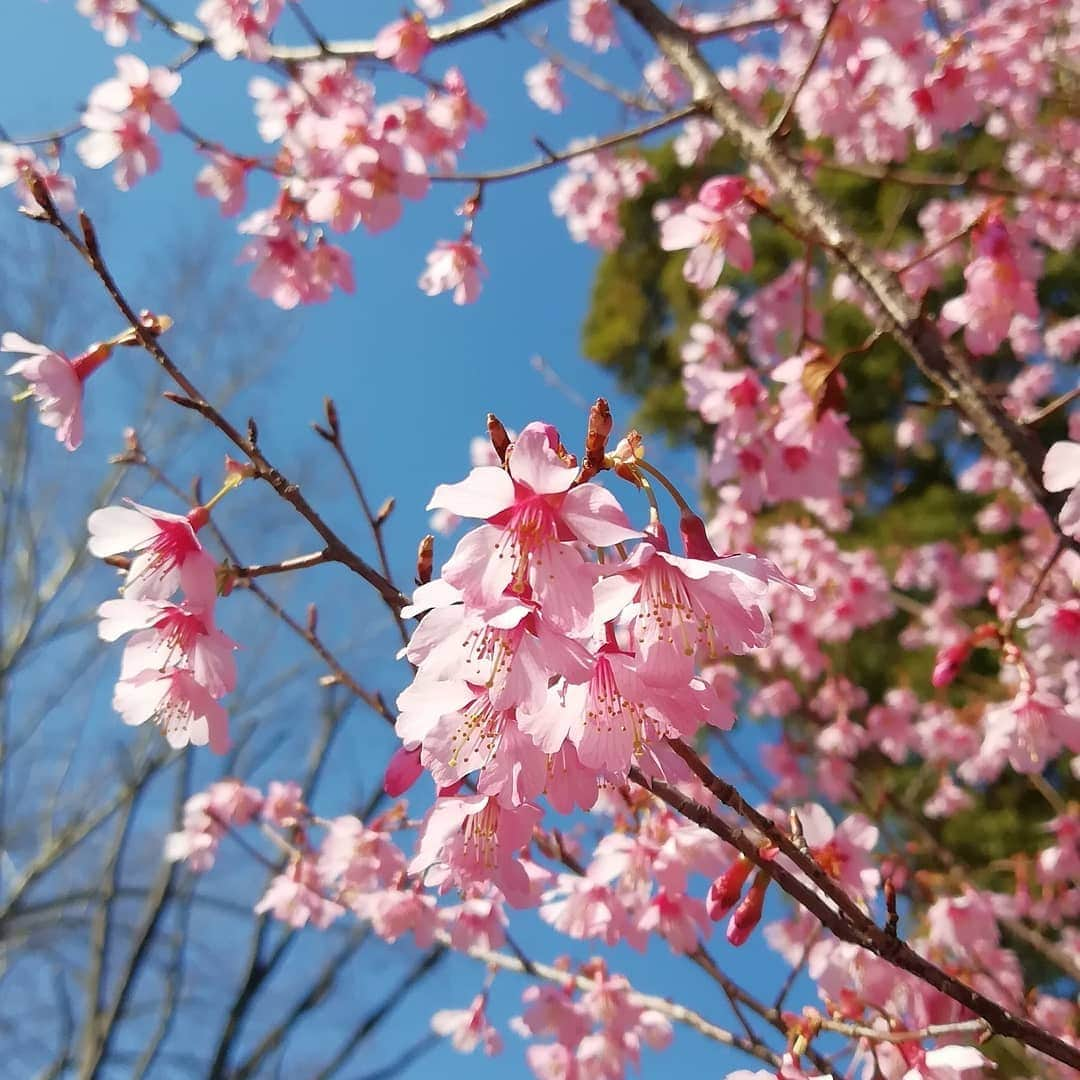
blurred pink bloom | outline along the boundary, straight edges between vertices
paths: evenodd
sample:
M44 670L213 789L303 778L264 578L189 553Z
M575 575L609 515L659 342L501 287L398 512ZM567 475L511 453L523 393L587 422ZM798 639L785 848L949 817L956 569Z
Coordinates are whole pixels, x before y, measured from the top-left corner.
M462 305L476 301L481 289L480 278L487 271L481 259L481 249L466 238L456 241L439 241L434 250L427 255L427 267L419 279L419 286L427 295L432 296L453 289L453 303Z
M690 203L682 210L664 218L660 224L660 246L667 251L690 249L684 268L684 279L703 290L712 289L716 284L727 260L740 270L749 271L753 262L748 223L754 208L745 197L745 182L742 177L724 176L713 178L702 185L696 201Z
M1071 490L1059 514L1058 521L1063 531L1070 536L1080 536L1080 442L1060 441L1052 445L1043 462L1043 481L1048 491L1055 492Z
M485 1012L486 995L480 993L466 1010L439 1010L431 1018L431 1028L437 1035L450 1038L452 1046L461 1053L470 1053L482 1044L485 1052L489 1056L499 1053L502 1048L502 1040L498 1033L487 1020Z
M315 866L308 858L301 858L294 862L288 871L275 877L271 882L265 894L256 904L253 910L257 915L270 911L275 917L295 928L301 928L309 923L323 930L344 913L345 908L321 895L323 886Z
M137 38L135 23L139 8L138 0L77 0L76 9L80 15L89 18L92 27L102 33L106 44L116 48L126 44L130 38Z
M589 46L598 52L605 52L618 40L614 16L609 0L570 0L570 36L573 40Z
M530 98L540 108L556 114L561 113L567 104L562 82L562 69L549 60L542 60L525 72L525 84Z
M209 151L209 161L198 174L195 183L196 190L200 195L216 199L219 203L222 216L231 216L241 212L246 200L246 178L252 166L250 161L219 151Z
M7 374L21 376L28 384L27 393L37 401L41 422L56 431L56 439L72 452L81 445L84 430L83 411L83 383L111 355L108 345L98 345L73 360L42 345L31 342L16 333L9 332L0 337L0 352L24 353L26 357L7 368Z
M397 70L407 73L416 72L431 47L426 21L418 13L396 21L382 28L375 37L375 55L381 59L389 60Z

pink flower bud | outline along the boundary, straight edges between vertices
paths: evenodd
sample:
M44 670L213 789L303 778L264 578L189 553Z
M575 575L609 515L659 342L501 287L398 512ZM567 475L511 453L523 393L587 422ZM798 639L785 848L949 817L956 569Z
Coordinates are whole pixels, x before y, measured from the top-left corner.
M970 640L966 640L942 649L937 655L931 679L932 685L936 688L942 688L953 682L969 655L971 650Z
M402 795L416 782L422 771L419 747L411 750L401 746L393 755L387 767L384 777L384 792L393 799Z
M710 561L720 558L708 538L703 520L696 515L684 512L680 519L680 533L687 557Z
M722 875L712 882L706 898L706 910L711 920L718 921L731 910L739 900L743 887L754 865L744 856L740 856Z
M759 872L755 878L748 893L735 909L727 926L726 935L728 942L734 946L739 946L745 943L762 918L765 895L770 880L767 875Z

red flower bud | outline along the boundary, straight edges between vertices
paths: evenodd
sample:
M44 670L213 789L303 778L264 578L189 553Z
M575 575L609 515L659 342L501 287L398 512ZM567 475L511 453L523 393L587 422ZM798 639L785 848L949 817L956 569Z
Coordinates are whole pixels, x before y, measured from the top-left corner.
M718 921L731 910L739 900L743 887L754 865L745 856L741 856L718 878L714 880L709 889L706 899L706 909L709 916L713 921Z
M749 891L744 899L736 907L728 924L726 932L727 941L734 946L739 946L745 943L762 918L765 895L770 879L766 874L759 872L752 883Z
M408 750L400 746L389 761L384 777L384 792L393 799L403 794L413 785L423 771L420 759L420 748Z

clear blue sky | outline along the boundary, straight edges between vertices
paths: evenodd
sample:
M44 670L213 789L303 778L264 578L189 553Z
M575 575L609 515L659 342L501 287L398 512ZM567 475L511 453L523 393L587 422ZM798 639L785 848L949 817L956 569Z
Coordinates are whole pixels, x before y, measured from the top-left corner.
M398 504L387 533L399 581L409 581L416 540L427 530L424 506L436 483L460 478L467 467L467 445L490 409L513 427L539 417L559 425L569 446L580 444L585 413L570 395L545 383L529 362L539 354L579 399L609 396L619 425L632 411L602 372L580 357L579 340L596 254L570 241L563 223L551 214L547 196L558 171L488 189L476 233L490 271L480 302L462 310L444 296L428 300L415 285L426 254L437 239L455 237L461 224L452 211L469 189L442 187L421 205L408 204L402 225L379 237L355 234L344 242L355 258L357 294L283 316L266 303L264 317L290 337L285 357L259 386L242 392L229 411L236 418L257 414L263 444L277 464L296 477L347 534L363 536L331 461L308 428L327 393L337 399L350 445L375 503L392 493ZM74 10L71 0L6 0L0 28L8 45L0 72L0 122L14 136L68 124L91 86L113 74L112 51ZM102 243L133 303L168 311L169 303L142 268L182 234L217 229L225 246L239 252L242 240L192 188L199 161L184 138L164 135L162 171L124 195L85 174L67 150L85 202L99 221ZM434 56L432 74L458 63L490 121L462 161L462 168L494 167L532 158L534 134L558 146L574 135L615 130L622 120L616 107L580 83L567 81L573 105L564 119L539 112L526 97L521 75L536 55L511 32L502 44L485 38ZM206 54L187 68L175 105L191 128L240 150L258 149L245 84L254 69ZM290 587L297 604L309 594L323 597L323 617L339 639L361 644L348 660L392 696L403 673L377 658L391 655L395 643L378 607L340 574L320 574ZM458 960L422 991L345 1075L364 1075L420 1033L433 1008L466 1006L484 978L475 964ZM644 958L618 950L608 960L647 992L676 995L726 1026L733 1022L714 985L657 946ZM340 752L353 755L353 776L326 786L318 812L342 811L371 781L392 742L386 732L359 715ZM506 1052L492 1061L440 1048L407 1073L411 1077L525 1077L522 1041L506 1031ZM684 1070L714 1077L745 1063L680 1028L673 1050L645 1060L646 1077ZM397 4L309 0L304 5L325 36L369 34L396 15ZM716 936L713 950L731 973L766 995L780 968L755 942L738 953ZM403 961L382 956L375 971L361 962L348 975L356 1003L373 998ZM262 528L251 532L251 558L280 558L314 546L297 531L288 532L285 550ZM516 934L527 953L549 960L560 945L530 916ZM177 43L147 25L134 51L153 63L177 56ZM498 1021L518 1012L523 980L500 975L493 1012ZM333 1039L347 1020L340 1003L306 1030L304 1040ZM98 405L88 424L108 428L108 438L87 445L114 448L121 412ZM566 6L557 3L530 20L530 26L550 25L556 43L565 42ZM233 513L257 521L268 490L239 493ZM609 76L632 79L630 58L621 51L603 65ZM692 487L693 462L680 456L667 459L676 476ZM210 439L200 462L209 474L225 447ZM194 3L178 0L165 5L175 15L190 19ZM270 190L255 184L250 210L268 202ZM281 36L303 41L303 31L287 17ZM233 361L238 369L259 359L245 356L241 339ZM571 942L578 959L605 950ZM103 698L97 723L115 723ZM380 95L392 93L393 75L380 84ZM244 625L227 627L242 638Z

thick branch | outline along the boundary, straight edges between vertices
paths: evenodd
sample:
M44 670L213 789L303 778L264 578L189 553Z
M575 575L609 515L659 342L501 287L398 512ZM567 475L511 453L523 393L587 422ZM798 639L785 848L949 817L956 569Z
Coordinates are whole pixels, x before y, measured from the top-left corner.
M1031 1022L1012 1013L946 973L879 925L855 906L854 913L837 911L825 898L777 860L766 857L748 834L664 781L648 777L635 767L629 776L678 812L726 841L774 878L782 889L840 939L862 947L941 991L984 1020L996 1034L1012 1037L1074 1068L1080 1068L1080 1052ZM747 818L760 817L732 787L713 775L702 763L695 764L681 754L716 797L739 812L752 811ZM800 852L787 837L782 849L805 874L815 879L821 871L812 858ZM781 832L771 822L761 831L771 838ZM672 743L677 752L682 744ZM786 848L794 849L794 857Z
M547 0L501 0L470 14L429 27L429 36L434 47L463 40L506 24L547 2ZM356 59L375 59L375 39L323 40L309 45L270 45L269 60L287 63L302 63L329 57ZM194 46L205 47L211 42L209 36L197 26L172 18L148 0L138 0L139 6L147 16L174 36Z
M1008 464L1034 500L1046 511L1060 535L1056 519L1063 500L1047 492L1040 481L1044 446L1003 410L976 373L966 353L945 339L938 327L905 292L896 274L883 267L778 147L767 131L753 124L722 85L696 45L693 35L674 22L650 0L617 0L688 81L694 101L711 113L748 162L763 168L798 220L834 261L844 267L863 288L877 321L895 338L924 374L962 414L990 451ZM1070 546L1080 553L1080 540L1069 539Z

